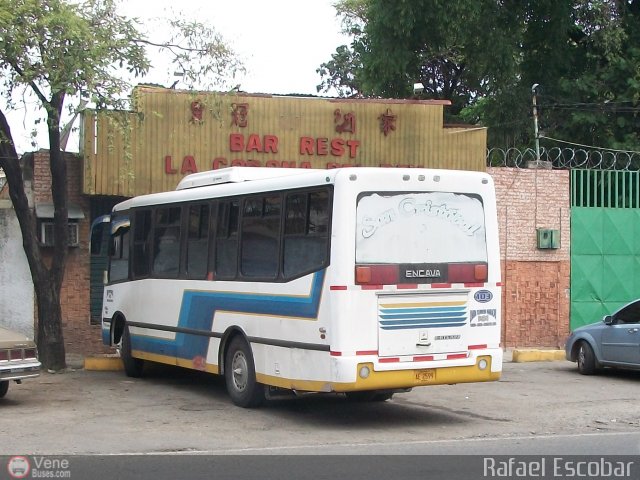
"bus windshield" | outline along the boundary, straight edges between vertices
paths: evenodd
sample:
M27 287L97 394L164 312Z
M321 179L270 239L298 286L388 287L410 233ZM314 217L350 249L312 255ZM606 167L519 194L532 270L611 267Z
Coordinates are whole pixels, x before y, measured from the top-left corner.
M442 192L407 192L381 193L367 192L359 196L357 210L356 263L388 263L395 264L470 262L479 263L487 263L487 251L484 212L481 198L477 195Z

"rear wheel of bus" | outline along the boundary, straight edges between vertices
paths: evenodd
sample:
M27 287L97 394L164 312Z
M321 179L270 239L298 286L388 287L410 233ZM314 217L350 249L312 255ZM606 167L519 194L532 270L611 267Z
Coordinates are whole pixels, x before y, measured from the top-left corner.
M237 336L231 340L227 350L225 361L225 380L228 393L234 404L246 408L256 407L262 404L265 399L265 395L264 386L256 381L255 366L250 346L242 337Z
M126 324L122 333L121 347L121 356L125 372L127 376L137 378L142 376L144 366L144 362L142 359L134 358L131 352L131 342L129 328Z

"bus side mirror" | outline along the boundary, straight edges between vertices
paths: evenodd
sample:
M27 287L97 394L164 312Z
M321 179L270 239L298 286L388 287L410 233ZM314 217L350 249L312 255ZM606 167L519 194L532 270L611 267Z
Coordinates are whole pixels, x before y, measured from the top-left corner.
M108 272L107 270L103 270L103 285L107 285L108 283Z

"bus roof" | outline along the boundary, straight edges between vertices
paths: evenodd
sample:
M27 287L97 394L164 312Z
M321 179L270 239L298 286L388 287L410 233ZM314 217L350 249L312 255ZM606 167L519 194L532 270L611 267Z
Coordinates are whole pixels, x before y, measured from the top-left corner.
M249 168L243 167L231 167L221 169L201 172L188 175L181 180L175 190L180 190L211 185L215 185L273 178L278 178L293 175L298 175L311 172L326 171L318 169L275 168L259 167L253 167Z
M112 211L121 211L140 206L149 206L177 202L184 202L277 190L331 184L335 183L339 174L347 177L383 175L390 183L394 177L405 180L416 174L422 180L428 178L447 179L457 184L464 178L471 181L474 177L478 182L494 184L488 173L473 171L409 168L360 167L329 169L283 168L255 167L231 167L188 175L182 179L175 190L138 196L117 204Z
M138 196L124 201L116 205L112 210L117 211L126 210L133 207L202 199L222 197L245 193L312 185L332 183L334 177L340 169L327 170L323 169L288 168L254 167L229 167L229 168L207 171L189 175L183 178L174 191L155 193Z

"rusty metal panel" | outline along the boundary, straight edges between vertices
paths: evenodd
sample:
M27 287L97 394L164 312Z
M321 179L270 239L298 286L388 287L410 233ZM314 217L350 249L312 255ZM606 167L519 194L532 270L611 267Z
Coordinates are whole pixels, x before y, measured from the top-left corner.
M100 112L95 123L90 115L85 115L85 193L128 196L174 189L181 178L188 173L232 166L260 166L318 168L332 168L344 166L408 166L485 171L486 128L444 128L442 111L447 101L335 99L183 91L139 86L132 96L133 112Z

